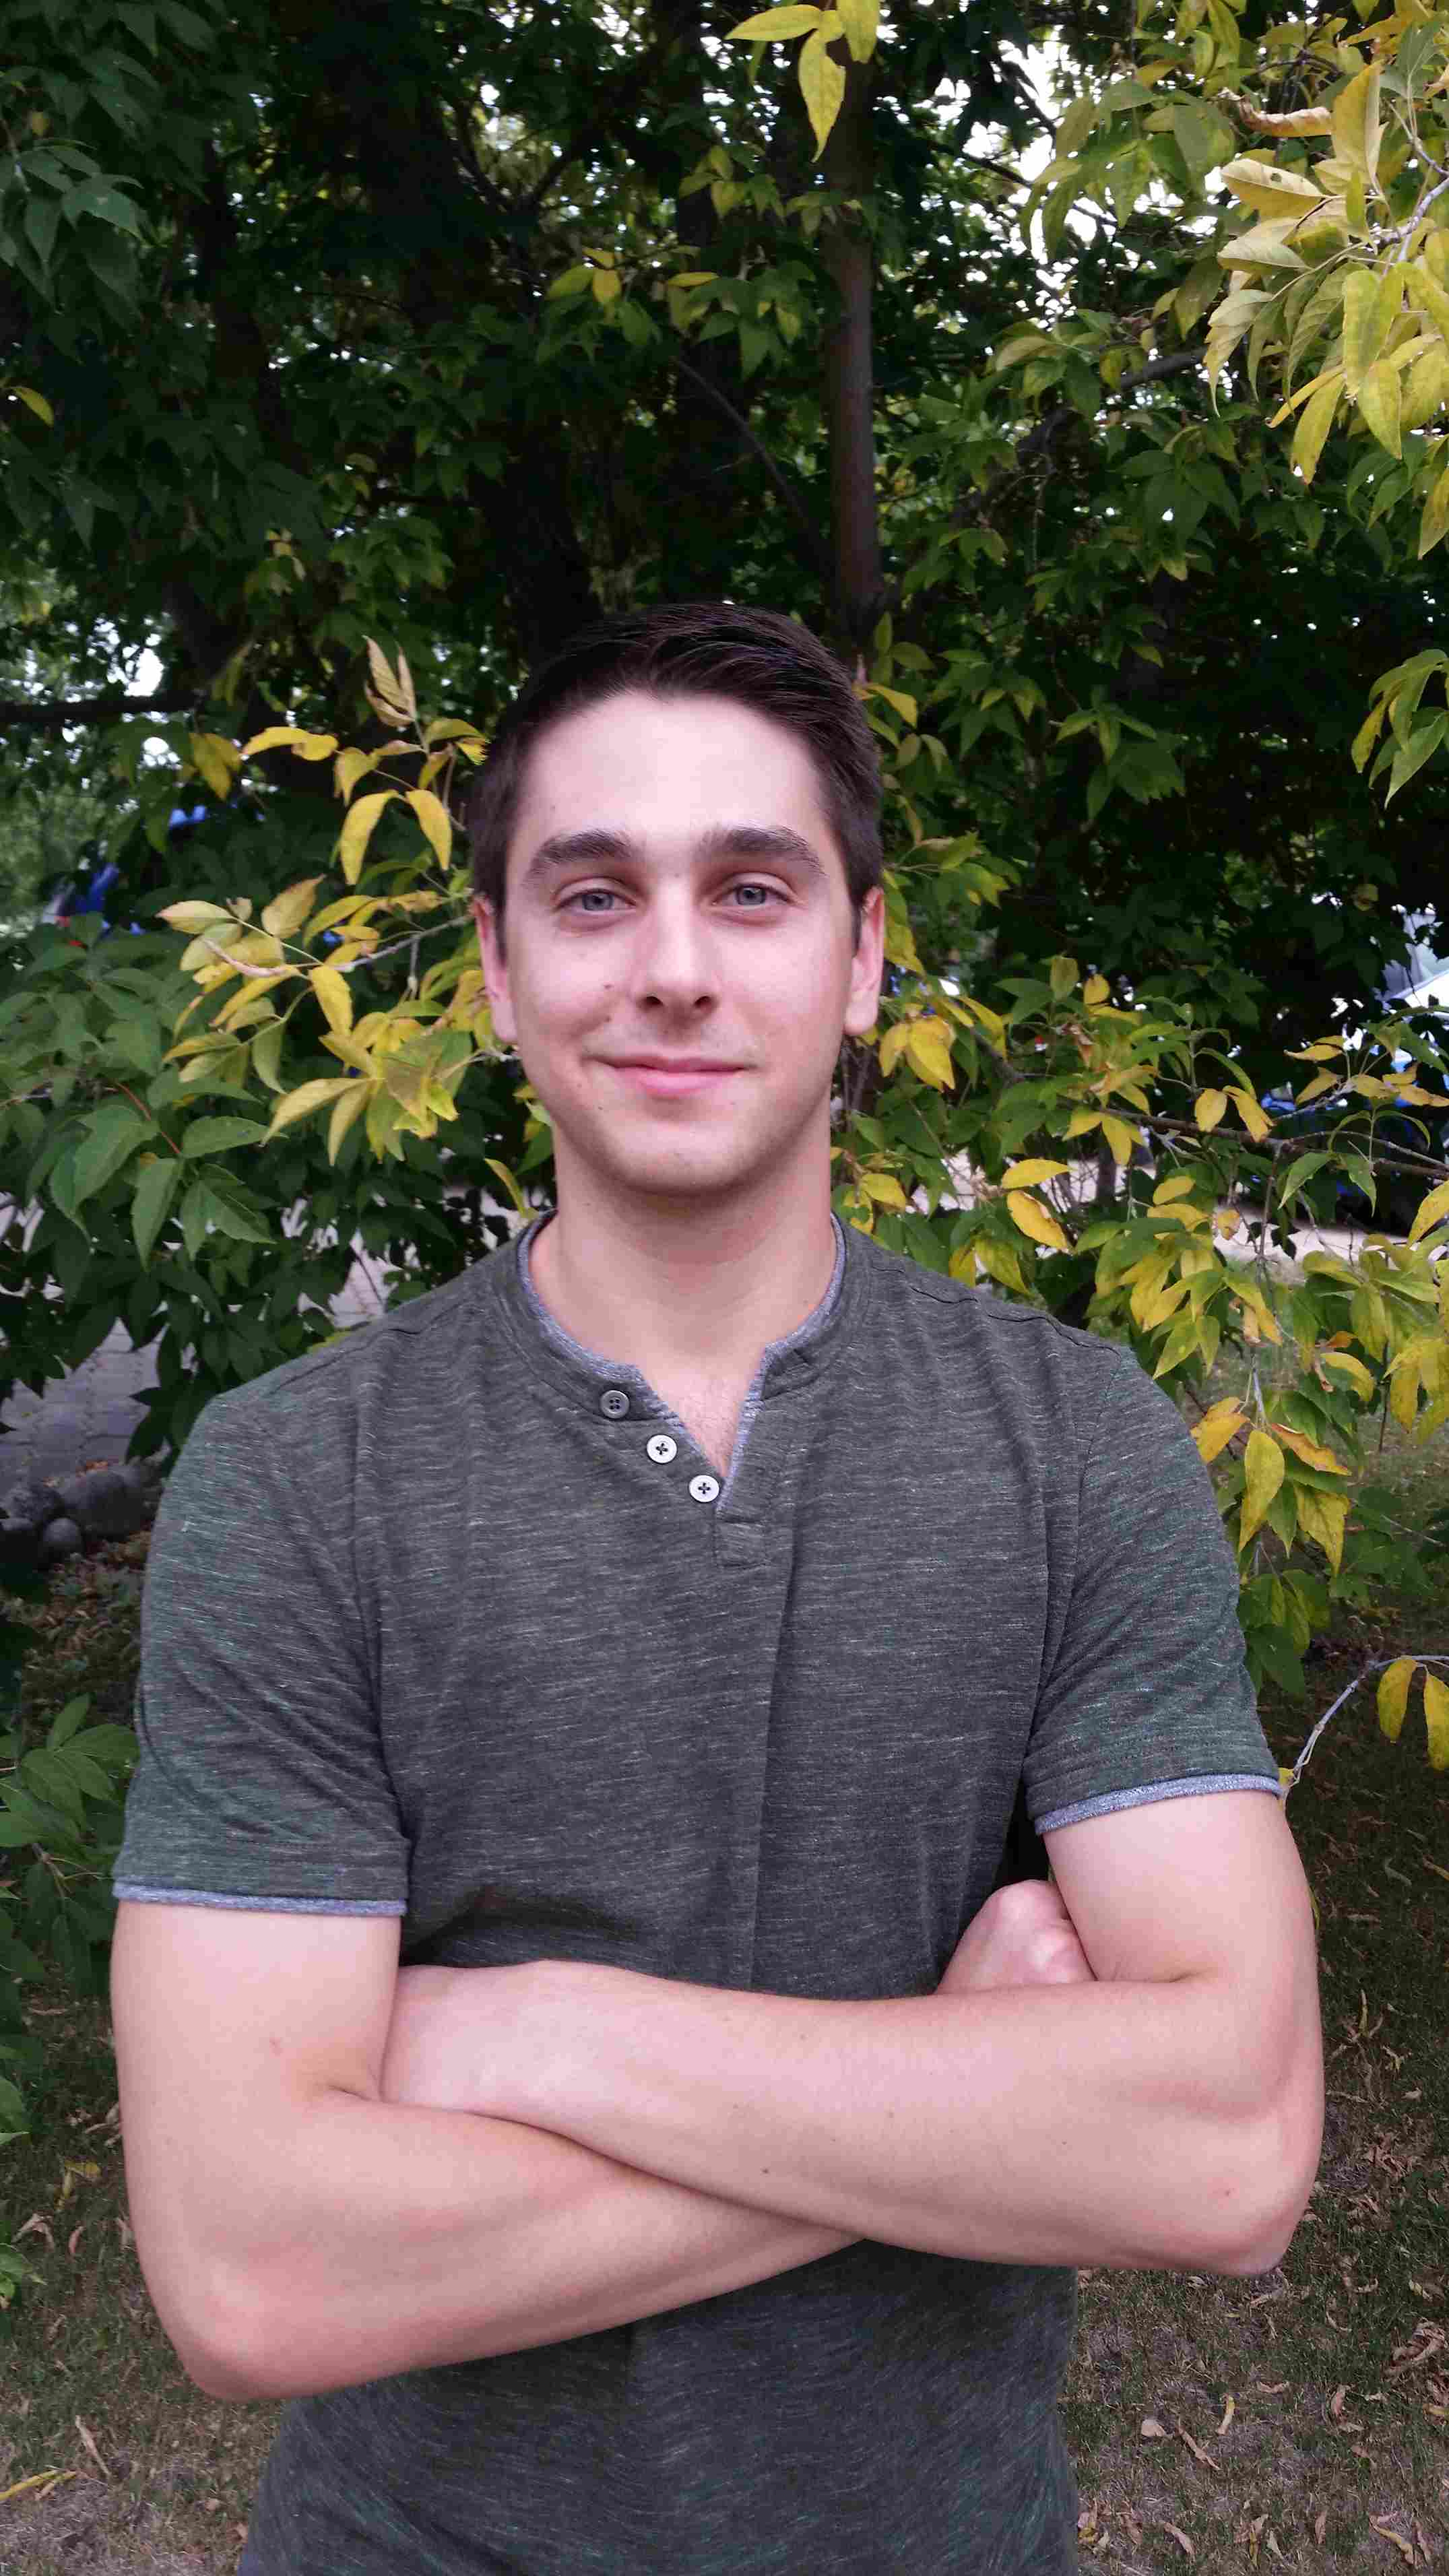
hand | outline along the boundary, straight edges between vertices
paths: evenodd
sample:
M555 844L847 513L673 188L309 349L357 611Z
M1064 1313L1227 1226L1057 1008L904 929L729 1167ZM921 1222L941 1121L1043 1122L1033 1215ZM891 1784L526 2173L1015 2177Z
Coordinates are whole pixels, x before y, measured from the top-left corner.
M998 1888L981 1906L955 1950L938 1992L964 1992L995 1988L1094 1981L1094 1975L1060 1892L1049 1882L1030 1880Z

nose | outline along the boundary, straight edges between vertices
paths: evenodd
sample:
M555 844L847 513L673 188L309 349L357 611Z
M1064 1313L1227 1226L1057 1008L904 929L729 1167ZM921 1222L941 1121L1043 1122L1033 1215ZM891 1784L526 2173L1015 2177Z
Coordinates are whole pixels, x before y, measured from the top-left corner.
M709 933L688 885L660 888L648 907L633 953L635 1000L664 1009L698 1009L714 1002L718 993L718 970Z

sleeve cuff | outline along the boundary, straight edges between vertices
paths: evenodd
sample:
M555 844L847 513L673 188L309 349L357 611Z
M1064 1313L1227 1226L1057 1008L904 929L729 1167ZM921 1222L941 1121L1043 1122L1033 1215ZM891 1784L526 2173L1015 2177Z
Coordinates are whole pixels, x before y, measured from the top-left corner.
M1261 1773L1243 1774L1203 1775L1110 1792L1051 1811L1034 1822L1038 1836L1098 1815L1180 1797L1240 1790L1255 1790L1281 1796L1280 1782Z
M350 1900L338 1898L302 1898L203 1891L150 1886L116 1880L112 1889L118 1901L285 1913L351 1916L403 1916L407 1910L404 1900Z

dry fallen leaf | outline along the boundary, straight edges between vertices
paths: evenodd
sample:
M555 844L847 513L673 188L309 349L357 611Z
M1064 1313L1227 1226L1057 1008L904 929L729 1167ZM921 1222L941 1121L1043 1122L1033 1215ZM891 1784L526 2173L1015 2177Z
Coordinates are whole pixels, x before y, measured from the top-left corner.
M1189 2561L1195 2560L1196 2553L1194 2545L1188 2536L1180 2527L1169 2521L1164 2521L1161 2525L1177 2543Z
M1156 2417L1150 2416L1142 2420L1140 2430L1142 2438L1150 2440L1168 2439L1167 2429Z
M1323 2508L1316 2516L1312 2526L1315 2542L1321 2546L1325 2538L1327 2525L1327 2511Z
M1195 2457L1216 2474L1221 2474L1217 2463L1198 2441L1178 2422L1177 2429L1180 2437Z
M1233 2420L1235 2412L1235 2398L1230 2392L1225 2394L1223 2415L1217 2429L1219 2438L1227 2432Z
M109 2478L110 2472L100 2453L94 2437L78 2414L74 2418L75 2424L85 2450L95 2463L103 2477Z
M1417 2555L1414 2545L1397 2532L1383 2519L1370 2517L1370 2526L1393 2545L1411 2568L1417 2565Z

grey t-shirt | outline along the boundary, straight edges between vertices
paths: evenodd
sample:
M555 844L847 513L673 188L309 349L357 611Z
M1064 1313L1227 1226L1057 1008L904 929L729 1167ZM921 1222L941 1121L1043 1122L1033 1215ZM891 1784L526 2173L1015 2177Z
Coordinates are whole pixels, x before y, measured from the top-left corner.
M1118 1806L1220 1788L1277 1789L1242 1663L1233 1567L1203 1467L1174 1407L1123 1351L903 1261L849 1231L823 1306L763 1360L724 1479L638 1372L581 1350L547 1316L528 1281L527 1235L446 1288L209 1406L171 1477L150 1554L138 1723L143 1745L115 1879L121 1896L165 1902L402 1915L403 1961L476 1966L567 1955L722 1986L848 2000L928 1993L997 1877L1019 1787L1039 1831ZM390 2378L291 2404L266 2470L242 2564L247 2576L852 2576L1066 2576L1076 2565L1074 2488L1056 2414L1075 2310L1070 2271L959 2261L867 2241L774 2280L570 2342Z

